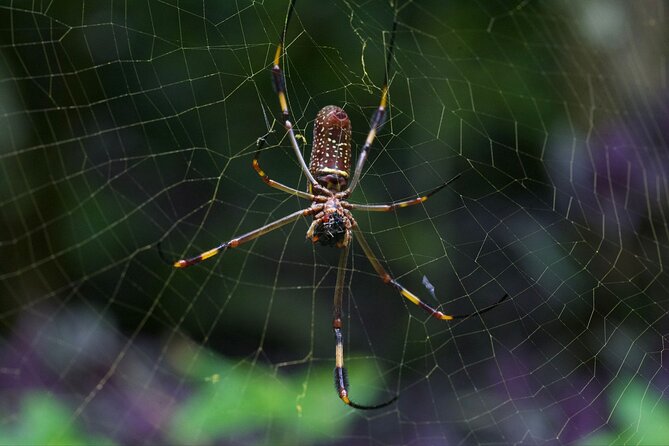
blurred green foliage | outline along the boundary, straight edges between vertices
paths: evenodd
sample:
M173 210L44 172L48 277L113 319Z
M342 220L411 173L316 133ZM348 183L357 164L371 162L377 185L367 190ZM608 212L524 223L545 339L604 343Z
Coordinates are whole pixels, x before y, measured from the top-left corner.
M642 381L628 377L614 380L606 394L612 408L611 415L611 427L607 431L599 432L582 440L579 444L586 445L661 445L669 443L669 403L658 393Z
M183 371L192 383L196 379L200 384L193 387L193 392L177 407L167 430L172 441L181 444L211 444L221 437L230 440L249 439L261 434L264 444L297 444L322 442L334 439L342 432L346 432L356 418L344 415L350 411L337 397L333 387L332 367L318 364L312 365L303 373L295 373L279 378L277 374L284 374L284 369L269 368L255 361L234 362L201 350L188 351L184 348L178 348L171 355L173 365L188 364L188 368ZM356 362L355 379L363 383L373 380L372 361ZM356 384L352 398L367 401L378 397L372 390ZM195 354L196 358L188 357Z
M0 428L0 444L7 445L47 445L51 446L62 445L91 445L110 446L118 444L109 438L91 435L85 432L77 421L72 421L73 410L60 400L58 396L44 391L35 390L24 394L21 401L21 408L17 414L15 423L5 424Z

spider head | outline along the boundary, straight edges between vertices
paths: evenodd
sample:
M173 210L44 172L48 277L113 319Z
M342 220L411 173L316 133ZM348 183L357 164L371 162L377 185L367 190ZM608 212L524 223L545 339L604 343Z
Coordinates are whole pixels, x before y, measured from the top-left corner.
M313 233L312 240L323 246L334 246L341 247L346 245L348 228L346 222L346 217L338 212L334 212L323 218L314 228Z

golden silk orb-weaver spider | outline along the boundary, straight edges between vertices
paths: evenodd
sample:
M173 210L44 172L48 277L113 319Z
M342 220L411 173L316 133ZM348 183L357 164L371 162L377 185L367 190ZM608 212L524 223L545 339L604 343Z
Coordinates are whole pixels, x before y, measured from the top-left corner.
M274 86L282 113L282 121L300 166L309 183L307 192L298 190L271 179L260 167L259 156L264 140L260 138L257 152L253 160L253 168L268 186L313 202L310 206L278 219L271 223L225 242L192 258L181 259L171 263L174 268L185 268L210 258L229 248L234 248L306 216L312 216L312 221L305 236L315 244L337 247L341 249L338 265L334 297L333 322L332 326L336 340L334 378L337 394L344 403L356 409L378 409L386 406L397 400L396 396L385 402L374 405L363 405L353 402L349 396L347 371L344 366L342 308L345 272L351 241L355 238L374 269L381 279L409 301L418 306L435 318L446 321L479 315L494 308L507 298L506 294L494 304L472 313L456 315L446 314L430 306L400 284L389 274L375 255L359 229L351 211L386 212L422 203L457 179L459 175L424 195L413 199L385 204L368 205L351 203L347 200L357 185L376 134L383 123L388 99L388 74L393 55L393 50L397 24L394 20L386 57L385 75L381 92L381 100L371 120L370 129L361 150L351 179L351 124L348 116L342 108L332 105L322 108L317 114L314 125L312 150L308 167L302 156L290 118L286 89L285 78L280 66L284 50L285 35L295 7L295 0L291 0L283 30L275 54L271 71Z

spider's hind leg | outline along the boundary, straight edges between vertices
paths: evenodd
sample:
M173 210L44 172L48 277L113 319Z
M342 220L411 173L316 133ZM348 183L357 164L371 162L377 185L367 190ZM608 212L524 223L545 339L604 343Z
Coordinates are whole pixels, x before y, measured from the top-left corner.
M509 297L507 293L499 300L495 303L482 309L471 313L454 315L450 314L446 314L432 307L424 302L414 294L399 283L388 273L374 254L359 228L356 227L356 238L360 244L368 259L377 273L384 282L398 291L400 295L421 308L433 317L437 319L444 320L462 319L486 313L496 307Z
M361 405L354 402L350 399L348 389L348 376L344 364L343 337L342 328L343 324L342 319L342 306L345 277L345 271L350 247L346 246L342 250L339 260L335 290L333 318L333 329L335 336L336 345L335 354L335 366L334 373L335 387L339 397L346 404L356 409L369 410L382 408L388 406L397 400L398 396L379 404L373 405Z

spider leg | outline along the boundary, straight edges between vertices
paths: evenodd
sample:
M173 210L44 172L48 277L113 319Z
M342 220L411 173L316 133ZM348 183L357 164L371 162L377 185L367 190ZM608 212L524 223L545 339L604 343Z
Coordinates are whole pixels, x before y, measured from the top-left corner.
M283 53L285 38L288 26L295 7L295 0L291 0L283 30L274 57L272 71L273 84L278 97L283 117L283 123L288 135L293 149L303 172L312 186L318 186L318 184L309 170L300 150L290 119L290 115L286 92L286 84L285 77L280 67L281 57Z
M228 248L236 248L242 244L262 236L272 231L297 220L301 217L310 215L319 210L323 205L315 205L308 208L295 212L266 225L225 242L194 257L170 262L174 268L184 268L199 263L216 255Z
M480 315L489 311L496 307L509 297L506 293L500 300L493 304L480 310L471 313L455 315L447 314L441 312L432 307L421 300L414 294L405 288L394 279L390 275L383 267L378 259L374 254L359 228L355 227L356 233L356 238L360 244L368 259L377 273L384 282L398 291L400 295L421 308L429 314L437 319L444 320L463 319L473 316Z
M394 43L397 25L397 21L395 16L387 55L384 79L381 94L381 99L378 108L374 113L371 120L370 127L366 140L359 155L351 182L347 190L349 195L357 185L364 165L366 161L372 144L375 138L377 132L383 124L387 106L388 84L388 76L394 47Z
M386 212L391 211L397 208L403 208L419 204L428 200L428 198L442 190L451 183L458 179L461 175L459 174L428 193L426 195L409 200L395 202L387 204L372 205L368 205L349 203L352 210L356 210L370 212Z
M257 150L253 160L253 168L265 183L269 186L278 189L282 191L311 201L315 201L315 195L290 187L271 179L262 169L260 166L259 161L261 150L265 142L263 138L259 138Z
M347 372L344 366L343 337L342 330L342 307L346 266L348 257L349 246L345 246L342 250L339 260L335 290L333 317L333 328L336 342L334 378L337 392L341 400L346 404L356 409L369 410L382 408L389 405L395 401L398 397L396 396L385 402L371 406L358 404L352 401L348 395L348 379Z

